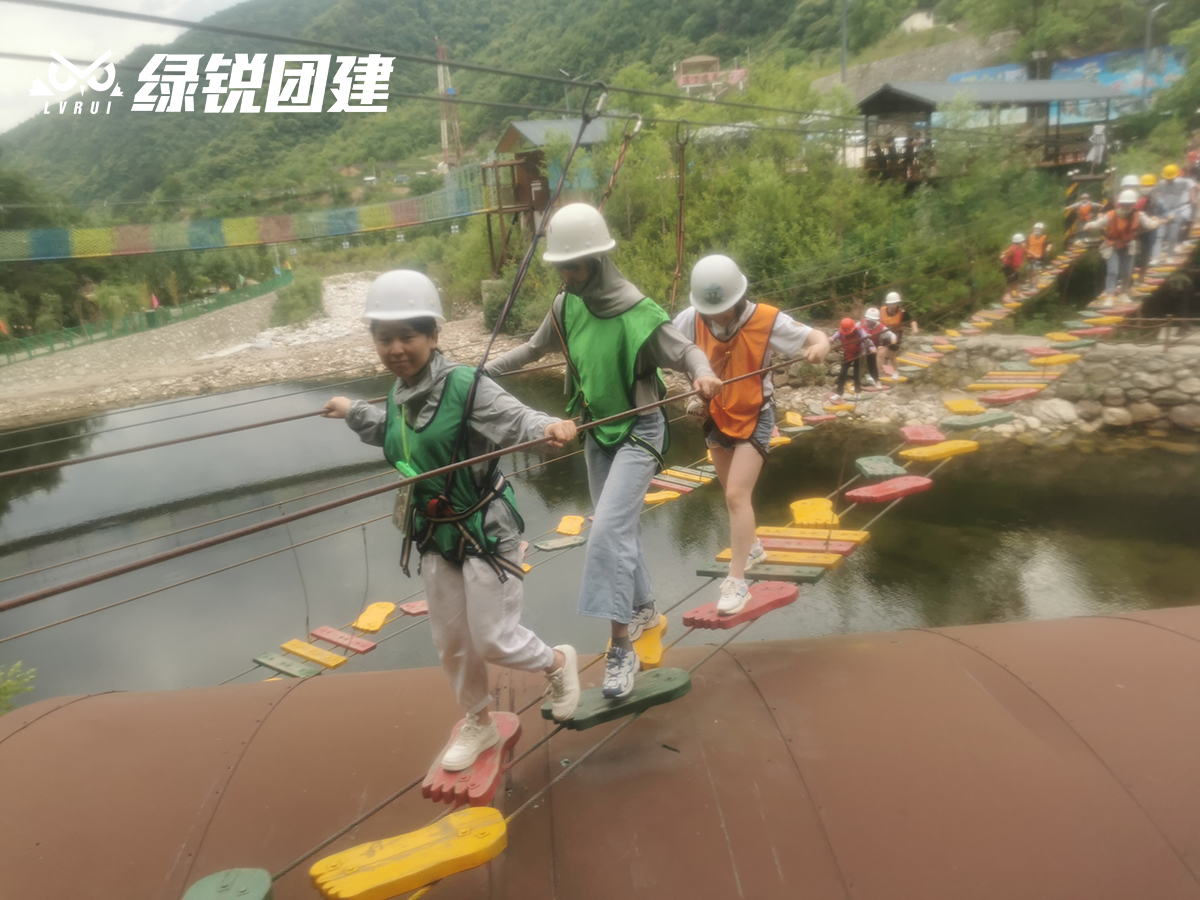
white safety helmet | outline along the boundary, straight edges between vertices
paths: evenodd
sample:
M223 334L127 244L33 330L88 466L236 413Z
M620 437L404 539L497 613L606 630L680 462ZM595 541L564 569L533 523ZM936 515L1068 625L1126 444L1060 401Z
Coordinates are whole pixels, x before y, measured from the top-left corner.
M870 308L866 310L864 317L867 321L878 323L880 320L880 311L876 308Z
M1135 205L1139 199L1139 193L1134 190L1128 189L1122 191L1119 195L1117 201L1118 205Z
M604 253L613 249L617 244L610 234L602 214L594 207L585 203L571 203L562 207L552 215L547 227L546 238L546 248L542 259L549 263L567 262Z
M1021 244L1025 242L1025 236L1021 233L1015 233L1012 238L1012 244Z
M1043 222L1038 222L1033 225L1033 232L1038 233L1044 232L1045 226Z
M748 280L734 261L726 255L714 254L701 258L694 266L691 274L689 299L693 307L701 314L714 315L730 310L745 294L748 287Z
M892 291L887 294L885 298L885 305L896 305L901 303L901 297L898 292Z
M1136 188L1140 186L1140 180L1139 176L1132 174L1123 177L1120 184L1121 188L1133 187Z
M442 302L437 287L429 277L418 271L399 269L386 272L374 280L368 290L364 312L362 317L363 321L395 321L420 318L433 318L439 326L445 323Z

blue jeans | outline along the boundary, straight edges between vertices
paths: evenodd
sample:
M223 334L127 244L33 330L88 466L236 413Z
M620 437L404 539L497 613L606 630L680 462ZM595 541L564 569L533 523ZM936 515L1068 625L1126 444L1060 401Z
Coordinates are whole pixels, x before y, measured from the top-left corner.
M630 440L623 443L610 458L588 433L585 442L585 454L591 495L595 509L586 552L579 604L580 614L628 624L635 610L653 602L651 581L642 550L640 517L651 480L657 472L657 459L648 451ZM665 436L665 418L661 410L637 418L631 434L661 453Z
M1116 291L1119 283L1121 289L1125 290L1129 288L1131 281L1133 261L1132 245L1127 245L1124 249L1113 247L1111 255L1106 263L1107 268L1105 289L1108 294Z

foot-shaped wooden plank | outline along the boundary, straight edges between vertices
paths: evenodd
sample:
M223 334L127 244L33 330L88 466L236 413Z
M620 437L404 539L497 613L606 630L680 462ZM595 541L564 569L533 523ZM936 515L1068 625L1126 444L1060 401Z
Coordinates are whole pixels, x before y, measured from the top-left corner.
M826 572L826 568L803 566L758 564L745 572L746 581L778 581L811 584L820 581ZM714 563L709 565L699 567L696 571L697 575L702 577L725 578L729 573L728 563Z
M758 526L756 530L756 535L761 537L808 539L824 541L828 540L839 541L845 541L860 544L867 542L870 536L866 531L790 527Z
M428 601L423 600L413 601L400 604L398 608L402 611L404 615L416 617L428 614Z
M288 653L299 657L309 662L327 669L335 669L346 663L349 658L321 648L298 639L292 639L281 645L281 649Z
M812 415L803 417L805 424L812 425L817 425L836 421L836 415L830 414L826 414L824 415Z
M353 636L331 626L320 626L310 631L310 636L358 654L369 653L377 646L375 642Z
M1037 366L1056 366L1065 365L1079 361L1082 357L1079 354L1061 353L1050 356L1042 356L1036 357L1031 360L1031 364ZM1068 335L1068 341L1074 343L1073 337Z
M931 479L919 476L907 475L846 492L845 499L853 503L883 503L928 490L932 487L933 483Z
M966 390L974 392L991 392L1005 390L1012 390L1020 388L1035 388L1040 391L1046 387L1050 379L1044 378L1037 382L1002 380L990 380L973 383L967 386Z
M809 566L830 569L835 569L843 562L844 556L840 554L821 552L796 552L773 550L768 550L765 562L770 565L779 566L793 565L798 566ZM731 548L726 548L715 556L717 562L729 562L732 556Z
M273 897L271 875L266 870L244 868L227 870L204 877L192 885L184 895L183 900L269 900Z
M991 406L1000 405L1007 405L1035 397L1040 393L1041 388L1026 387L994 392L982 393L979 398L984 403Z
M500 742L484 751L472 766L457 772L449 772L442 767L441 759L456 738L465 721L461 720L455 725L448 741L433 762L422 784L422 796L434 801L457 805L485 806L490 803L498 787L504 770L503 761L506 755L518 743L521 733L520 720L514 713L493 712L491 716L501 734Z
M793 518L793 524L800 527L823 527L836 528L839 523L838 516L832 511L832 500L825 498L808 498L791 503L790 508Z
M977 451L979 447L978 442L966 440L952 440L929 446L916 447L900 451L900 456L909 459L919 461L934 461Z
M967 430L1008 423L1014 420L1013 413L997 410L992 410L980 414L965 416L950 416L940 422L941 428L955 431Z
M678 492L682 494L688 494L701 485L693 483L671 478L667 476L660 475L654 477L651 481L651 486L664 490L670 490Z
M587 542L587 538L581 535L577 535L538 541L534 542L534 546L539 550L546 551L556 551L571 548L585 544Z
M845 556L853 552L858 546L855 542L830 540L766 537L759 538L764 549L770 551L778 551L808 553L833 553Z
M859 475L865 478L886 478L906 474L906 470L900 466L889 456L867 456L856 459L855 465Z
M918 445L928 445L940 443L945 441L945 436L936 426L928 425L917 425L901 427L901 433L907 443Z
M668 621L666 616L660 614L658 622L653 626L644 628L637 640L633 642L634 649L638 656L640 664L642 670L656 669L661 667L664 650L663 640L668 630ZM611 646L611 639L606 648Z
M799 413L789 410L784 412L784 421L787 426L798 427L806 424L803 416Z
M500 813L492 807L472 807L454 812L425 828L399 836L358 846L322 859L310 868L310 877L323 896L332 900L387 900L463 871L480 866L497 856L507 845L506 825Z
M584 521L584 517L580 516L564 516L555 530L560 534L567 535L576 535L580 534Z
M645 495L644 502L650 504L661 503L681 498L681 493L674 490L661 490L656 492L648 493Z
M396 608L395 604L388 602L378 602L370 604L353 624L354 629L371 633L375 633L379 631Z
M945 406L951 413L962 415L969 415L983 412L986 410L975 399L954 399L944 401Z
M615 700L604 698L599 687L583 691L575 714L564 723L565 727L572 730L583 730L621 718L679 698L689 692L691 687L690 676L686 670L675 668L661 668L638 674L631 694L626 698ZM543 718L552 719L551 704L546 702L541 709Z
M254 657L253 662L289 677L304 678L320 674L324 669L319 666L277 652L271 651Z
M712 602L698 607L684 614L682 623L686 626L703 629L728 629L760 617L768 612L793 603L799 595L799 589L793 585L779 582L761 582L750 586L751 597L742 611L733 615L720 615L717 611L717 602Z

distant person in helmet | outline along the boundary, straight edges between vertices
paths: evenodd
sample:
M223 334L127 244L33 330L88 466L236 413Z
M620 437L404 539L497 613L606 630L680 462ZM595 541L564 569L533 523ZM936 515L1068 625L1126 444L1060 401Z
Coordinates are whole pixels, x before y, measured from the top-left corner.
M852 370L856 398L861 395L861 361L875 351L875 345L865 330L858 325L852 318L842 318L838 331L832 336L831 343L840 345L843 352L843 361L840 368L835 391L828 399L831 404L842 404L846 382Z
M1078 231L1082 231L1086 225L1101 213L1101 205L1092 201L1089 193L1084 192L1079 195L1078 201L1065 207L1064 211L1067 227L1066 245L1069 246Z
M1134 208L1139 198L1137 192L1127 188L1118 195L1116 208L1089 223L1088 230L1100 231L1103 241L1100 254L1106 260L1107 268L1105 294L1107 305L1112 305L1116 293L1126 294L1131 287L1135 242L1141 232L1157 224L1152 217L1144 216Z
M1038 222L1033 225L1031 233L1027 239L1027 249L1031 265L1040 270L1048 260L1053 248L1053 244L1049 242L1044 223Z
M884 303L880 311L880 320L890 338L884 342L879 354L879 363L886 374L892 376L896 375L895 362L900 354L904 331L904 326L908 325L913 336L919 334L918 322L903 305L902 297L897 291L891 291L885 296Z
M1010 301L1019 282L1026 251L1025 244L1025 235L1018 233L1013 235L1010 245L1000 254L999 259L1006 284L1006 288L1001 301Z
M1156 222L1160 214L1154 192L1158 177L1151 173L1145 173L1139 180L1138 192L1139 198L1134 208L1144 220ZM1138 239L1134 265L1136 278L1143 279L1158 239L1158 228L1144 228Z
M803 356L809 364L820 364L829 352L829 342L822 332L799 323L773 306L750 301L746 296L748 281L733 259L723 255L710 255L699 260L692 269L689 296L691 306L678 314L672 324L704 352L718 377L724 381L769 367L775 356ZM717 614L732 615L742 611L750 597L744 571L767 557L755 534L755 516L751 501L753 490L767 457L769 442L775 426L773 383L771 372L725 384L717 395L705 403L694 398L689 404L689 413L696 416L698 405L704 414L703 431L719 479L725 491L730 522L732 555L728 575L720 589Z
M571 203L560 208L549 220L544 260L553 265L563 285L541 325L529 341L489 362L487 372L493 376L521 368L550 352L563 352L567 362L568 411L589 421L620 414L654 402L666 395L659 367L685 372L696 390L709 399L722 389L704 354L673 327L664 309L624 278L608 255L616 245L600 212L586 203ZM661 408L587 431L584 450L595 511L584 563L579 612L611 621L611 641L601 693L611 699L630 695L640 664L632 643L659 620L641 544L640 515L651 479L664 466L663 457L669 442L665 410Z
M880 371L877 357L894 348L899 339L882 323L880 310L876 308L868 308L858 326L869 335L876 349L867 356L868 374L865 379L866 389L880 389Z
M1198 191L1197 183L1189 178L1182 176L1177 165L1169 164L1162 170L1162 178L1154 188L1153 197L1163 222L1158 231L1158 238L1151 262L1151 266L1179 251L1181 242L1186 239L1192 219Z
M523 595L520 534L524 527L511 490L493 460L412 484L396 502L405 535L402 563L406 572L410 545L418 547L433 640L443 668L467 718L440 762L447 771L460 771L471 766L482 752L500 741L500 734L489 713L488 663L522 671L541 671L547 676L554 717L560 721L571 718L580 694L575 650L569 645L550 647L520 622ZM335 396L325 406L326 417L344 419L364 442L383 447L385 458L407 478L451 464L475 370L450 361L437 350L439 328L445 321L438 289L426 275L410 270L393 270L375 279L368 292L364 315L381 361L397 377L384 412L364 401ZM467 458L526 441L544 438L557 448L575 437L576 425L529 409L490 380L482 378L467 423ZM433 521L433 508L442 520L475 508L456 522Z

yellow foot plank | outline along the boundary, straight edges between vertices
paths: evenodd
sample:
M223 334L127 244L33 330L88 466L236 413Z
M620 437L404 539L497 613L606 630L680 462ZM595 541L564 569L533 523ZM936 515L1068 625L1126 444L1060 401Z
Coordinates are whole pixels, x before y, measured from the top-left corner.
M816 529L793 527L759 526L756 530L756 535L762 537L773 537L824 540L863 544L869 540L869 533L865 531Z
M775 565L793 565L818 567L832 570L841 565L845 558L843 554L767 550L766 564ZM716 556L717 562L728 562L732 559L731 549L727 548Z
M310 868L310 877L320 893L331 900L385 900L417 889L462 871L481 866L500 854L507 845L506 823L500 813L492 807L470 807L453 813L425 828L395 837L360 845L322 859Z
M1029 360L1030 364L1036 366L1061 366L1076 362L1081 359L1081 355L1077 354L1059 354L1051 356L1035 357Z
M668 629L668 621L666 616L660 614L658 622L654 626L645 628L637 640L632 643L643 670L657 669L661 667L664 650L663 641ZM611 639L607 646L611 647Z
M1121 324L1125 321L1124 316L1108 315L1084 319L1083 321L1093 326L1105 326Z
M682 495L678 492L669 490L664 490L645 494L645 503L659 503L677 499Z
M1066 342L1075 340L1075 336L1069 334L1064 332L1053 332L1045 334L1045 337L1054 342Z
M395 604L388 602L378 602L370 604L353 624L354 629L371 633L376 633L381 629L395 610Z
M957 399L944 401L945 407L953 413L962 415L979 414L987 411L986 408L973 399Z
M299 657L327 669L334 669L346 663L348 658L297 639L292 639L281 645L281 649L288 653Z
M961 337L961 333L959 331L951 329L947 329L944 333L947 337L952 338L956 338Z
M579 535L585 520L583 516L564 516L556 528L557 533L565 535Z
M977 451L979 447L978 442L966 440L950 440L938 444L916 447L900 451L900 456L906 459L918 461L934 461Z
M778 435L777 436L771 437L769 443L769 449L790 444L792 440L789 436Z
M943 353L948 353L956 351L959 348L954 344L934 344L933 347L936 351Z
M799 413L789 410L784 413L785 422L788 426L797 427L805 426L803 416Z
M792 502L790 506L793 518L792 524L801 527L821 527L836 528L839 523L838 516L832 512L832 501L825 498L811 498Z
M663 474L675 478L704 485L710 483L713 478L706 476L702 476L689 472L681 471L677 469L666 469Z
M843 411L849 412L855 410L855 405L843 403L844 404L825 404L824 409L826 413L835 413Z

